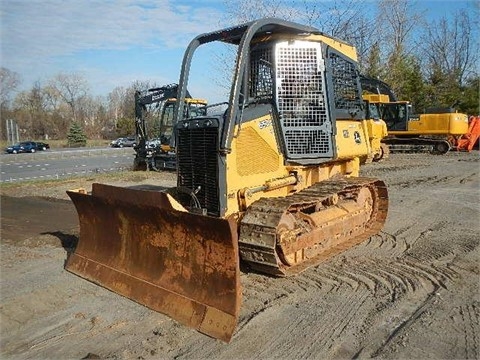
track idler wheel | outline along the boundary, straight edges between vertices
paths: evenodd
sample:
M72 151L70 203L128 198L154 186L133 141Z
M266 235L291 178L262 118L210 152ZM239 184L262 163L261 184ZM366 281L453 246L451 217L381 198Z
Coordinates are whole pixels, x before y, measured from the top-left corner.
M287 276L296 274L304 270L338 254L376 234L382 229L387 215L388 205L388 193L385 185L381 180L365 178L347 178L343 179L323 181L288 197L261 199L251 205L242 219L240 238L240 255L253 269L278 276Z
M279 225L279 238L280 248L279 255L283 262L288 266L294 266L304 261L315 258L318 254L336 246L346 241L349 236L358 236L363 233L371 217L373 208L374 196L369 188L361 188L354 194L348 194L348 198L347 196L334 194L316 207L316 211L308 214L301 212L294 215L286 212ZM285 228L294 226L298 232L299 218L308 226L310 231L306 234L299 235L297 239L292 241L291 234ZM297 220L293 226L291 217L294 216ZM288 239L284 238L285 235Z
M436 142L433 148L433 153L436 154L441 155L445 154L449 151L451 147L449 142L445 140L441 140L441 141Z

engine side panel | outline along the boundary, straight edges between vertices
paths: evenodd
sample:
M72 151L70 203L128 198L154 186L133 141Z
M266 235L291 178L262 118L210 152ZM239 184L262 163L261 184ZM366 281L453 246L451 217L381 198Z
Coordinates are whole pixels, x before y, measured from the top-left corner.
M440 113L438 114L421 114L418 118L412 119L408 122L408 132L421 135L429 134L436 135L461 135L468 132L468 116L460 113Z

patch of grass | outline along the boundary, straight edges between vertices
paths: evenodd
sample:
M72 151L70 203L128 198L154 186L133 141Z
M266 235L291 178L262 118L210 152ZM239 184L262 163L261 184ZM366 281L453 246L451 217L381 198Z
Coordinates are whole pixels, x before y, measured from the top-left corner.
M43 185L47 187L65 184L71 184L75 183L80 179L82 179L91 182L106 182L114 180L114 181L139 182L152 178L153 173L133 171L131 170L125 170L125 171L94 174L81 175L73 177L69 177L68 179L35 179L18 182L8 183L0 183L0 189L10 189L18 187L34 185L39 186Z
M155 183L165 181L171 181L175 179L176 174L172 172L147 172L128 170L123 171L94 174L85 174L67 178L55 179L35 179L18 182L6 183L0 183L0 194L23 193L21 192L27 189L39 189L68 188L73 189L79 187L83 187L85 183L129 183L134 184L143 182L148 180Z

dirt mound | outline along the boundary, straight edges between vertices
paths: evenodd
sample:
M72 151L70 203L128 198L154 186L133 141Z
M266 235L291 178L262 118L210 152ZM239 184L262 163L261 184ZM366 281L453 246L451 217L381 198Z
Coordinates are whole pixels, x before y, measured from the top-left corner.
M46 245L61 246L71 248L74 244L76 237L74 234L78 229L78 220L75 208L70 201L51 198L35 197L22 197L0 196L1 210L1 225L2 243L20 246L36 247Z

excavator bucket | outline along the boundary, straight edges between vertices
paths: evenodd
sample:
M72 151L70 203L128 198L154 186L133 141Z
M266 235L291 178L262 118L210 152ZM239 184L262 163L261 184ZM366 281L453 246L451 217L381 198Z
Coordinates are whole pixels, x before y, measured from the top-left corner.
M226 342L230 341L237 323L241 300L237 232L234 221L193 214L179 210L180 205L166 193L117 187L94 183L90 194L73 191L67 191L77 210L80 226L80 238L75 251L68 257L66 265L67 270L172 318L203 333Z

